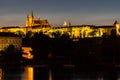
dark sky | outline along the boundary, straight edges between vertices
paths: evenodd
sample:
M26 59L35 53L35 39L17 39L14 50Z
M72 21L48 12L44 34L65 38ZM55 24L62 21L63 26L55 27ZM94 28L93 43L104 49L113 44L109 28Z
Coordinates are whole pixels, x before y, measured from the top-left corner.
M41 16L41 19L48 19L49 23L55 25L62 25L64 21L71 21L71 24L76 25L88 24L99 25L109 25L113 24L115 20L120 20L120 0L0 0L0 26L14 26L18 25L25 26L25 22L27 14L29 14L33 9L34 15L37 19L38 14L39 15Z

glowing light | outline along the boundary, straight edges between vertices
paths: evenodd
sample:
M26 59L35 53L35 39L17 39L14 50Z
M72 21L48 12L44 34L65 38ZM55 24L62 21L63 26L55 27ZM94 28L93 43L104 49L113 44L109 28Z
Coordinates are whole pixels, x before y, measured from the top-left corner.
M2 75L3 77L2 73L3 75L2 70L2 69L0 67L0 80L2 80Z
M34 56L29 52L33 50L32 49L31 47L22 47L23 53L27 53L22 55L24 58L30 59L33 59Z
M52 80L52 72L53 71L49 70L49 80Z
M34 71L33 67L29 66L25 67L25 79L23 80L34 80Z

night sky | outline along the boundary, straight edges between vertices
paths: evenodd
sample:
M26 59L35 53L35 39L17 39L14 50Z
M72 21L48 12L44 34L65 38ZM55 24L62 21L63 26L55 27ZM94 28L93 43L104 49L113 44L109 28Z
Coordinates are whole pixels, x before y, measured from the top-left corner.
M117 20L120 22L120 0L0 0L0 26L25 26L25 24L26 16L33 10L35 18L39 15L41 16L41 19L48 19L49 23L55 25L56 26L62 25L64 21L69 21L72 23L70 24L77 25L87 24L92 25L112 25L116 19Z

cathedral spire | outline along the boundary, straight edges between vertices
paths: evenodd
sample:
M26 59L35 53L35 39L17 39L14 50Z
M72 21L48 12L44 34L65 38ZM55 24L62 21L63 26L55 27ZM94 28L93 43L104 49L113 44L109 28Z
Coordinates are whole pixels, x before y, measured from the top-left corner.
M113 25L119 24L117 20L116 19Z
M27 19L29 19L29 15L27 15Z
M68 22L68 26L71 26L71 22L69 20Z
M40 20L40 15L38 15L38 20Z
M66 27L67 26L67 22L65 21L64 20L63 26Z
M30 16L30 17L34 18L33 11L32 9Z

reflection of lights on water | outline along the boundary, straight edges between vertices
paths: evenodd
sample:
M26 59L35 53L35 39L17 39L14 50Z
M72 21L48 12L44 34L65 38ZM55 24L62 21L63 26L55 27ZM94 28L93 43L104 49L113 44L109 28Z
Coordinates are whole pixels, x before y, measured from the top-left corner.
M52 80L52 72L53 71L49 70L49 80Z
M2 69L0 67L0 80L2 80Z
M101 76L98 76L97 80L104 80L103 75L99 75Z
M34 68L30 66L26 66L25 69L25 76L23 80L34 80ZM53 80L52 77L52 72L53 71L49 70L49 76L48 74L49 78L48 80Z
M34 73L33 75L34 71L33 67L29 66L28 66L26 67L25 68L25 80L33 80L34 76L33 77Z
M96 80L105 80L103 78L99 78Z

